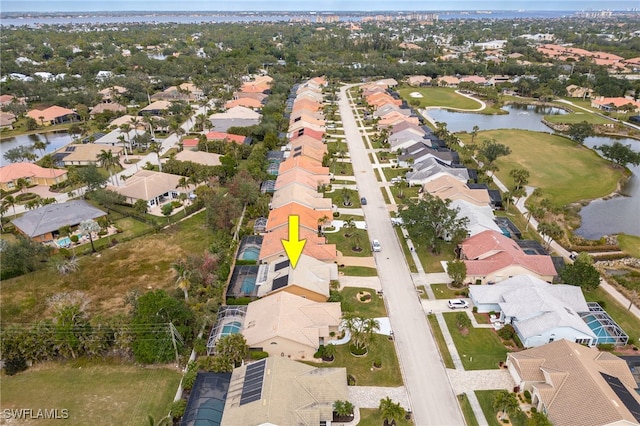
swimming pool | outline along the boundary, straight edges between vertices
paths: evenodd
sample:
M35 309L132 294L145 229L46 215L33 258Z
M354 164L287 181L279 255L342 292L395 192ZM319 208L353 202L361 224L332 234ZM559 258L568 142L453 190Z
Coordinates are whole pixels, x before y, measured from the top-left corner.
M260 248L256 246L246 246L241 253L238 258L241 260L256 260L259 258Z
M240 288L242 294L249 295L253 294L253 293L255 289L256 276L247 276L243 278L242 282L241 289Z
M617 341L616 337L611 335L606 328L602 326L601 322L593 315L589 315L582 318L585 322L597 337L597 343L600 344L612 343L616 343Z
M239 333L242 326L242 323L241 323L237 321L233 321L224 325L220 334L220 338L230 334Z
M56 245L60 248L66 248L70 247L71 243L70 237L66 236L68 237L64 237L56 241Z

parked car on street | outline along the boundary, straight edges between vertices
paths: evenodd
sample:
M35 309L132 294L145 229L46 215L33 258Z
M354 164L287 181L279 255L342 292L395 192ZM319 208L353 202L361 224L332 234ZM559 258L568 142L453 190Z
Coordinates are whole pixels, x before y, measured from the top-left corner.
M361 205L367 205L367 199L365 197L361 197L360 201L361 203Z
M372 251L375 252L381 252L381 246L379 241L375 239L372 242Z

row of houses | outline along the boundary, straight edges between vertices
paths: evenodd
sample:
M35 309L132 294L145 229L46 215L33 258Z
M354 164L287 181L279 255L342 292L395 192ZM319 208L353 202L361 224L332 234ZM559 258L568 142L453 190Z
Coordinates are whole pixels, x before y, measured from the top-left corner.
M640 57L626 59L620 56L607 52L598 51L594 52L587 50L573 47L569 45L548 44L544 44L536 48L537 51L548 57L558 60L568 62L566 61L576 62L587 58L597 65L604 66L615 72L631 72L640 68Z
M208 385L197 382L215 381L219 390L223 384L225 392L219 393L220 409L213 420L210 410L203 411L198 396L191 396L182 424L190 425L202 420L219 424L327 424L333 420L333 403L337 400L348 400L345 368L317 369L293 360L312 359L318 348L338 338L342 314L339 302L328 302L330 283L338 278L335 245L328 244L320 232L324 223L332 216L331 200L324 198L318 190L320 182L329 183L329 170L321 164L328 147L323 143L324 123L322 116L322 88L327 84L323 78L315 78L294 87L289 104L289 142L284 149L270 155L277 164L270 214L261 225L260 234L243 239L238 254L238 260L256 259L256 265L235 265L227 292L228 297L248 296L257 299L245 306L230 305L221 308L207 344L209 353L215 353L215 343L228 333L242 333L251 349L267 352L270 356L266 359L235 369L232 374L222 377L214 373L200 374L194 388L195 395ZM282 239L288 239L288 221L293 214L299 217L301 239L307 240L297 266L293 268L283 248ZM248 397L250 387L256 396ZM314 121L307 121L311 113Z

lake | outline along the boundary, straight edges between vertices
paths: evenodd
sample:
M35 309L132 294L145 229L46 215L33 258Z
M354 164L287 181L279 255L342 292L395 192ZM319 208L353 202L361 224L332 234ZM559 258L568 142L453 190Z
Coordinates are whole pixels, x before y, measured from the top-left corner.
M22 135L0 140L0 151L3 155L0 156L0 166L4 166L10 163L4 159L4 153L8 150L22 145L25 146L32 146L34 142L41 141L48 143L44 154L49 154L62 147L72 142L72 137L66 132L51 132L47 133L27 135ZM42 156L40 151L35 150L33 151L39 158Z
M623 233L640 236L640 167L630 167L633 175L622 189L623 196L616 197L605 200L594 200L582 209L580 213L582 218L581 227L575 231L576 234L589 239L598 239L604 235ZM436 121L447 123L447 127L451 132L471 131L476 124L480 130L509 129L522 129L550 133L554 131L541 122L545 115L562 114L567 112L559 108L528 105L508 105L502 109L510 113L503 115L486 115L470 113L462 113L443 110L429 110L428 115ZM632 149L640 152L640 141L628 138L622 139L617 139L606 137L593 137L585 139L585 145L592 148L597 145L610 144L617 140L626 145L631 145Z

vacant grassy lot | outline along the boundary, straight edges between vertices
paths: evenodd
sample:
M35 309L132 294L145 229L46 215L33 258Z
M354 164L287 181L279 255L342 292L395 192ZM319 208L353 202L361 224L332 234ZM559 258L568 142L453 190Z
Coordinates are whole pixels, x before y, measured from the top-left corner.
M578 201L595 199L612 193L623 174L622 170L615 168L608 162L589 149L561 136L522 130L493 130L480 133L476 140L480 141L493 139L510 147L512 153L495 161L500 170L496 173L501 181L510 187L514 185L509 173L512 169L523 168L530 172L529 185L541 188L545 197L550 199L555 205L561 206Z
M420 101L420 108L435 106L437 107L463 109L474 110L480 108L481 104L476 101L455 93L455 89L451 88L431 87L422 88L406 87L398 90L401 97L409 103L416 100ZM410 97L410 94L415 92L421 93L423 97L419 98Z
M341 292L343 295L345 302L353 308L353 311L362 316L368 318L375 318L386 317L387 315L383 299L376 294L375 290L365 288L349 287L345 287ZM356 296L360 292L367 292L371 294L371 300L365 303L358 300Z
M465 370L495 369L499 368L498 363L501 361L505 361L507 350L493 330L484 328L478 329L472 327L468 329L468 335L463 335L456 325L455 317L459 312L443 313L446 322L459 354Z
M181 376L175 369L163 368L143 368L134 366L99 364L82 360L77 362L63 365L52 363L39 365L15 376L3 376L0 385L2 396L2 408L67 409L69 413L69 420L55 421L35 420L31 423L24 422L19 424L32 424L42 425L66 423L80 425L136 425L149 424L147 419L150 414L157 420L167 415Z
M478 399L489 426L501 426L501 423L498 421L495 410L493 408L493 400L495 396L500 390L484 390L480 391L474 391Z
M439 326L438 320L435 315L428 315L427 319L429 323L440 353L441 357L443 360L445 367L451 369L455 368L451 355L449 351L442 332Z
M102 251L97 256L84 256L79 259L79 271L66 275L60 275L51 267L26 275L2 282L2 290L0 294L0 313L4 322L30 322L49 317L47 300L52 296L63 292L80 291L84 292L90 301L88 309L90 315L120 313L126 310L125 298L128 292L134 290L144 291L157 288L174 289L174 274L170 267L172 263L188 254L202 253L211 243L212 234L205 225L204 214L200 213L189 219L156 234L151 234L123 243Z
M640 259L640 237L631 235L620 234L618 237L619 248L629 255Z
M384 420L379 409L362 409L361 407L360 412L361 421L357 424L360 426L379 426L384 424ZM410 420L401 419L399 422L395 422L397 426L409 426L415 424Z
M584 295L587 302L597 302L604 301L605 303L604 309L614 320L629 336L634 338L636 341L640 340L640 320L638 319L627 311L628 306L623 306L614 299L604 290L598 287L597 289L589 292L584 292Z
M559 124L572 124L579 123L585 121L591 124L603 124L612 123L611 121L605 118L598 115L589 113L582 111L566 114L549 115L544 117L548 121L552 123Z

